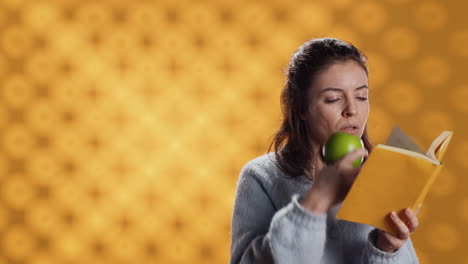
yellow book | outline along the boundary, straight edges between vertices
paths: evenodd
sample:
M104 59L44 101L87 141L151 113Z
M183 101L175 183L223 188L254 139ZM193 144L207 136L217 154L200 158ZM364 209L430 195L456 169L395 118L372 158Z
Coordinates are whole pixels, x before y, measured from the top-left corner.
M443 131L432 143L426 154L406 135L398 127L394 127L385 145L379 144L373 148L337 213L336 218L370 225L394 234L393 227L388 225L385 219L391 211L397 212L408 207L415 211L417 207L424 199L434 181L443 167L442 159L453 134L453 131Z

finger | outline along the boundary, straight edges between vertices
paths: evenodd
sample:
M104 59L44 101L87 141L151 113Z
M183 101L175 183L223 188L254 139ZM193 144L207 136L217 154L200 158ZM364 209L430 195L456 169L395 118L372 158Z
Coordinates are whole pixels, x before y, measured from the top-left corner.
M417 227L418 227L419 223L418 219L416 215L410 208L406 208L404 211L404 214L406 219L405 223L406 223L411 234Z
M353 170L355 169L352 165L353 162L361 157L366 157L368 156L368 152L366 149L362 148L361 149L357 149L347 154L341 159L337 162L337 166L341 167L341 168L349 170Z
M416 209L415 212L416 215L418 215L422 206L422 203L420 203Z
M405 240L409 237L410 233L410 232L407 226L394 211L391 214L390 212L390 217L394 226L396 229L397 233L397 237L403 240Z
M363 149L358 149L351 152L346 155L336 163L336 165L337 169L342 176L345 183L348 185L352 184L354 181L359 172L361 168L361 167L356 168L353 166L353 162L363 156L368 155L366 149L362 148Z
M390 233L389 233L385 231L379 230L379 235L383 242L383 246L381 243L381 247L382 245L386 251L391 252L401 247L402 245L402 240L397 237L396 237Z

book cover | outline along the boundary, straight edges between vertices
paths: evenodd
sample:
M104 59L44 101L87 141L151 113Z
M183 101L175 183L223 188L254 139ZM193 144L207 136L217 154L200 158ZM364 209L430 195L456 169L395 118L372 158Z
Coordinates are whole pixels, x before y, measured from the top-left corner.
M394 234L396 233L384 218L392 211L398 212L408 207L415 211L418 205L422 203L431 186L443 167L442 159L453 134L453 131L444 131L434 140L425 154L400 128L395 126L385 145L379 144L373 148L350 189L336 216L341 219L370 225Z

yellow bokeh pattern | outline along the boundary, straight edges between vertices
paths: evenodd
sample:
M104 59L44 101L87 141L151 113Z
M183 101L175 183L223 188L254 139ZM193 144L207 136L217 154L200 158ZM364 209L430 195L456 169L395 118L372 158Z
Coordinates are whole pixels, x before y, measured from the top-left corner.
M368 125L373 144L383 143L394 124L398 124L424 149L443 129L451 129L456 133L446 156L446 167L436 182L422 209L419 228L411 237L422 264L467 263L468 188L468 81L466 77L468 62L468 21L465 14L468 4L464 1L405 0L253 1L173 1L169 0L147 1L114 0L104 1L43 1L1 0L0 8L0 263L227 263L229 257L231 213L236 183L241 167L249 160L264 153L280 121L279 95L284 78L283 70L295 49L308 39L326 36L342 38L361 48L369 56L371 112Z

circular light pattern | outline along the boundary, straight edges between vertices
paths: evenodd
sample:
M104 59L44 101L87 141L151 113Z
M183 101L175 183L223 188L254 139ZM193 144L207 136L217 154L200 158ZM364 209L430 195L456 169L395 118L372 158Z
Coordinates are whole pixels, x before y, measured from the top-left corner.
M329 0L330 4L335 8L340 9L344 9L350 7L350 5L354 2L351 0Z
M361 41L362 41L360 36L353 28L346 25L339 24L335 24L327 35L328 36L335 38L341 39L350 43L351 43L357 47L360 47Z
M3 48L4 52L9 56L14 57L19 57L25 55L30 49L33 45L33 40L32 35L23 28L18 26L10 26L3 30L2 35L0 38L0 44Z
M446 23L448 13L444 6L438 2L432 1L428 1L426 2L419 3L416 9L415 15L416 23L423 29L432 31L441 29Z
M4 78L4 75L8 72L9 68L8 66L8 62L6 58L0 54L0 77Z
M59 213L56 207L47 202L35 202L35 206L27 211L24 216L25 222L32 231L36 233L41 235L52 236L54 233L62 231L56 229L60 226Z
M389 31L384 32L381 40L381 44L383 48L386 53L390 58L399 60L408 59L415 56L419 45L419 41L414 32L410 29L406 27L395 27L388 30Z
M27 230L18 225L16 225L5 230L1 240L1 243L3 254L12 260L21 262L27 260L33 251L36 243L35 238L29 234Z
M400 114L412 114L420 108L422 103L422 98L423 96L418 88L414 85L406 81L394 81L387 86L383 90L384 97L386 101L388 108Z
M456 54L456 55L467 56L468 56L468 47L462 43L466 43L467 40L468 42L468 30L459 30L457 31L451 32L449 40L450 42L450 50Z
M24 70L30 80L41 82L46 82L56 78L59 72L59 56L53 52L47 51L44 52L31 54L28 59L24 64Z
M378 53L374 52L366 52L366 55L368 58L369 84L372 90L380 87L385 84L388 80L391 74L391 68L389 67L389 63L385 57Z
M430 243L435 250L444 252L453 251L459 247L461 239L460 234L455 228L454 226L447 223L436 223L431 226L430 231L428 234L428 238Z
M0 27L2 27L6 24L8 23L8 10L6 8L2 8L1 10L0 8Z
M460 200L460 205L458 209L458 211L460 214L461 219L468 223L468 197L466 197Z
M305 30L311 34L324 33L332 24L333 16L328 8L324 4L320 4L313 2L308 1L301 4L301 7L295 10L293 18L295 22L299 29Z
M368 133L371 141L374 145L384 143L388 134L392 131L393 122L392 118L386 111L381 108L371 105L370 112L367 124Z
M465 169L468 169L468 164L464 158L463 158L468 152L468 140L464 140L453 146L455 159L458 163L459 166Z
M75 14L76 15L76 19L80 21L81 25L82 26L87 28L91 27L100 28L106 28L110 27L113 21L114 10L109 8L105 5L95 2L93 3L89 3L83 4L77 7Z
M449 195L455 192L456 191L456 187L458 184L456 176L454 175L448 167L444 167L439 175L433 184L431 191L431 194L433 194L438 196L442 196Z
M380 32L383 28L386 22L387 18L387 14L383 5L378 2L365 2L356 6L352 11L351 18L357 28L364 33L370 34Z
M34 29L40 33L42 33L48 29L48 27L55 23L58 23L60 20L59 14L60 10L58 6L54 5L47 4L43 2L35 2L30 4L27 8L23 9L22 17L25 24L29 28Z
M2 200L7 203L9 207L19 210L28 206L32 202L33 198L32 186L23 175L11 174L9 179L4 182L1 189L2 193Z
M436 56L431 56L427 57L423 57L418 64L418 71L420 79L423 84L432 86L436 85L440 85L446 82L450 75L450 69L449 65L446 60L440 57Z
M6 209L7 208L3 207L4 206L0 207L0 229L3 233L3 230L5 230L9 223L9 213Z
M447 130L453 130L453 122L448 113L439 111L428 111L425 113L423 113L419 120L419 128L421 137L432 142L442 131Z
M0 94L5 102L7 104L11 106L18 107L18 108L25 107L30 100L33 95L33 89L32 85L28 81L25 76L10 76L4 81L2 90Z
M454 106L456 110L464 113L468 113L468 104L466 103L468 99L468 85L462 85L458 87L450 94L451 100L452 105Z
M27 157L30 150L33 146L33 140L32 133L28 130L26 126L19 124L15 125L11 125L5 132L2 137L3 143L3 151L13 158L17 158L21 159Z

